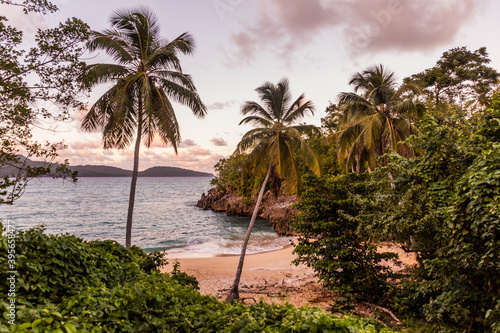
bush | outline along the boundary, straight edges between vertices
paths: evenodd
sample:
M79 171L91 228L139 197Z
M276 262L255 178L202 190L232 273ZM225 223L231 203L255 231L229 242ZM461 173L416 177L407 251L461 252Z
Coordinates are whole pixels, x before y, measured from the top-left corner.
M387 279L390 275L388 268L380 265L381 260L398 257L391 253L377 253L377 247L360 228L361 213L369 209L370 203L367 199L370 193L374 193L374 183L367 174L348 174L332 177L319 178L309 175L304 181L304 190L300 202L297 206L301 212L297 222L293 225L299 236L294 252L298 255L295 264L304 263L314 269L316 274L325 287L343 294L355 295L361 298L378 299L387 289Z
M162 259L156 254L150 258L137 248L126 249L114 241L86 242L74 236L66 235L46 235L41 227L16 233L18 293L16 297L16 325L8 325L8 297L6 284L2 283L0 288L0 310L3 314L0 320L0 332L390 332L371 320L349 317L337 318L315 308L295 308L291 305L277 306L260 303L249 306L238 303L220 303L213 297L201 295L193 286L198 286L195 279L180 271L177 264L171 275L159 273L154 263L161 263ZM4 234L0 236L1 252L0 262L4 276L7 270L6 253L8 235Z
M421 125L420 134L411 140L411 144L420 151L420 155L410 161L392 156L392 161L383 172L391 172L394 180L386 180L394 185L393 190L385 192L385 209L372 226L379 236L395 241L405 248L419 253L419 266L395 294L394 305L402 313L422 315L427 321L460 327L465 330L500 332L500 172L500 95L495 95L493 107L467 120L452 118L439 122L428 116Z

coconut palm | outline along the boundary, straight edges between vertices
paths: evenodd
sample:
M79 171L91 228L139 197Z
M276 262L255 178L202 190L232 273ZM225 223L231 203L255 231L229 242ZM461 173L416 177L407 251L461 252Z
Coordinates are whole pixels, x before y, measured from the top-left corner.
M407 82L397 87L395 74L381 65L369 67L362 72L354 75L348 83L354 86L354 93L344 92L339 94L339 109L343 110L340 131L336 135L336 140L339 150L339 159L345 161L347 168L357 172L362 172L367 163L370 170L376 166L378 157L392 150L404 156L411 156L413 153L407 145L401 142L417 131L413 120L419 118L424 110L424 105L414 98L422 92L416 83Z
M91 66L88 75L93 84L113 82L113 84L94 104L83 119L82 128L87 131L102 130L104 148L127 148L135 139L134 154L134 162L130 192L126 229L126 247L131 247L132 220L139 161L140 142L145 139L145 144L148 148L157 134L164 143L171 143L176 154L181 137L172 101L187 105L197 117L204 117L206 110L189 75L182 72L178 53L191 54L194 48L193 38L187 32L169 42L161 37L157 19L148 9L142 7L134 10L116 11L110 21L113 28L100 32L92 32L88 47L90 51L103 50L117 63L111 64L100 63Z
M263 104L247 101L241 109L242 114L246 116L239 124L252 124L257 127L245 133L234 154L249 153L244 163L243 172L247 174L250 170L257 176L265 175L242 247L239 263L234 282L227 296L226 301L239 298L238 288L241 275L247 246L265 190L267 183L272 172L276 173L279 177L285 179L291 191L295 193L298 189L299 173L297 164L296 155L300 154L307 166L317 174L320 175L320 166L316 155L303 139L303 134L313 131L317 131L316 127L311 125L297 124L307 113L313 114L314 110L312 102L305 99L304 94L294 101L292 101L288 80L282 79L277 85L267 82L256 89Z

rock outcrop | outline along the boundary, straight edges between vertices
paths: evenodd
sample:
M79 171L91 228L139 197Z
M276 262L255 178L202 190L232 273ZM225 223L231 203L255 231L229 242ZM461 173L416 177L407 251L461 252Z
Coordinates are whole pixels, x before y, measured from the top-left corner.
M299 201L296 196L284 195L274 196L269 190L264 196L258 214L258 218L264 219L269 221L276 232L280 235L294 235L295 233L291 227L290 222L298 212L290 207ZM201 197L196 206L205 209L211 209L220 212L224 212L229 216L251 216L255 206L255 198L248 200L230 191L222 191L216 188L212 188L208 192L206 196L204 192Z

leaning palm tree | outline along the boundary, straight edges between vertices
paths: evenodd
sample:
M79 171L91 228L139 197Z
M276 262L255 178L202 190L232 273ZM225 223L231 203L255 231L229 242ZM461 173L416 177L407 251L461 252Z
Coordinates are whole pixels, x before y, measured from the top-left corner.
M411 156L413 153L407 145L401 142L417 131L414 120L420 117L424 110L424 105L414 98L422 92L416 83L407 82L397 87L395 74L382 66L382 65L370 67L352 77L349 84L354 86L354 93L344 92L339 94L339 109L343 110L340 130L336 135L336 140L339 150L339 160L345 161L347 168L355 172L362 172L366 163L371 170L376 166L377 158L390 150L394 151L404 156Z
M282 79L277 85L267 82L256 90L263 104L247 101L241 109L242 114L246 116L239 125L250 123L257 126L245 134L235 150L235 155L250 152L244 163L243 173L247 173L251 170L257 176L265 175L242 247L239 263L234 282L227 296L226 301L239 298L238 287L242 272L246 249L269 178L272 172L285 179L289 185L292 192L296 192L298 188L299 174L296 157L297 153L301 155L306 165L317 174L320 175L320 168L317 156L302 138L303 134L313 131L317 131L316 127L311 125L295 124L308 113L313 114L314 110L312 102L305 99L304 94L294 101L292 101L288 80Z
M193 38L187 32L169 42L161 38L157 18L147 9L142 7L134 10L116 11L111 19L112 28L101 32L92 32L88 47L90 51L103 50L117 63L113 64L97 64L90 66L88 74L93 84L113 82L113 86L102 95L89 110L82 122L82 128L87 131L102 130L104 148L126 148L135 140L134 160L126 228L126 248L131 246L132 221L139 161L139 155L141 140L145 139L145 144L148 148L157 134L164 143L171 143L176 154L181 137L172 101L187 105L197 117L204 117L206 110L189 75L182 72L178 53L191 54L194 48Z

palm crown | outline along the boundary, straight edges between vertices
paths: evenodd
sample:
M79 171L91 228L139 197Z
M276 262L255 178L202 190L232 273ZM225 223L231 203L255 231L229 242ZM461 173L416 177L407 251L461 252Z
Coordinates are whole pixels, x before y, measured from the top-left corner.
M339 147L339 158L346 161L346 165L354 171L361 172L366 163L371 169L377 165L377 158L392 149L405 157L414 154L407 145L400 143L417 131L411 117L419 118L424 110L423 104L414 99L420 92L420 88L412 82L408 82L397 87L395 74L380 65L367 68L363 72L355 74L348 83L354 86L354 93L345 92L339 94L339 107L344 110L340 129L336 136L336 141Z
M142 8L136 11L117 11L111 19L112 28L101 32L93 32L88 47L91 52L102 48L117 64L96 64L91 66L88 74L95 84L111 81L116 82L90 109L83 121L82 126L86 131L102 127L105 148L117 147L124 148L132 142L137 128L146 141L148 147L157 133L164 142L170 142L177 153L177 146L181 139L177 120L170 99L190 107L196 116L203 117L207 111L200 99L190 76L182 72L178 53L191 54L195 45L192 38L187 32L169 42L162 40L156 18L150 11Z
M314 107L311 101L306 100L303 94L293 102L288 80L282 79L277 85L267 82L256 89L262 103L247 101L242 108L241 113L246 116L239 125L249 123L257 126L245 134L237 147L235 154L239 154L251 151L245 162L244 171L257 170L264 174L270 164L279 176L287 180L292 191L296 191L299 178L298 169L295 155L300 152L306 165L316 173L320 174L320 166L316 155L303 139L302 134L317 130L316 126L295 124L308 113L314 114Z

